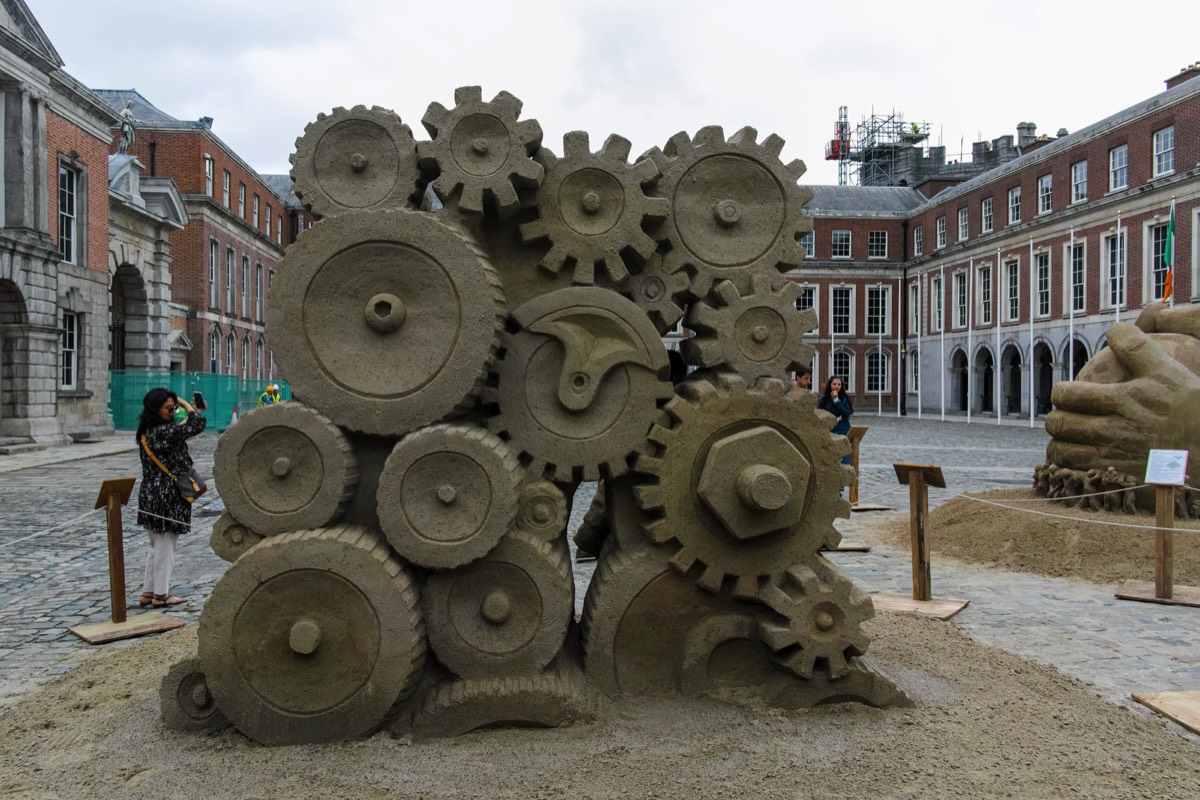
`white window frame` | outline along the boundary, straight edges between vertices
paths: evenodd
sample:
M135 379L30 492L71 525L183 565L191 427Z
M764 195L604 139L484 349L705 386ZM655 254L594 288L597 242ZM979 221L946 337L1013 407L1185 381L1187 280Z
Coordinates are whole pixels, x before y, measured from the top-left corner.
M1123 144L1113 148L1109 152L1109 192L1124 189L1128 187L1128 144Z
M919 225L914 228L914 256L919 256L923 255L923 227Z
M282 213L276 217L276 233L275 237L277 244L282 244Z
M236 375L236 336L231 330L227 335L225 341L226 374L231 375Z
M235 253L233 248L226 248L225 276L226 285L225 298L225 313L232 315L236 314L235 299Z
M241 344L241 377L244 381L249 379L250 354L249 335L242 337Z
M848 229L835 229L831 231L831 259L848 259L852 258L852 231ZM839 242L840 234L844 234L844 242ZM841 244L844 244L844 254L839 254L842 249Z
M990 263L986 263L977 267L977 284L976 319L980 325L991 326L994 321L993 315L994 305L994 275Z
M255 344L255 380L263 380L263 342L261 338L257 338Z
M79 344L79 315L71 311L63 310L60 323L60 348L61 358L60 387L65 390L73 390L77 388L79 379L79 367L78 358L80 350Z
M220 374L221 370L221 356L222 338L219 333L218 329L214 327L210 332L209 337L209 368L210 374Z
M265 296L263 280L263 267L261 263L255 263L255 319L259 322L263 322L265 303Z
M890 307L891 303L890 284L865 285L866 297L866 306L864 310L865 336L876 337L881 334L885 337L890 337L892 333L890 323L892 316ZM871 327L876 320L871 313L872 298L877 294L881 294L880 303L880 317L878 321L883 331Z
M1086 160L1073 163L1071 167L1071 200L1072 204L1086 202L1087 198L1088 184L1088 162Z
M1036 286L1036 307L1030 311L1035 314L1035 318L1046 318L1051 315L1052 305L1052 288L1051 279L1052 263L1050 250L1041 250L1034 253L1034 263Z
M892 382L890 378L891 356L887 348L881 349L876 347L869 350L866 355L865 388L865 393L871 395L882 395L890 392ZM873 367L879 372L876 376L877 383L876 388L872 388Z
M1175 144L1174 125L1153 132L1153 171L1152 176L1155 178L1174 173L1174 154Z
M837 376L843 379L843 388L849 394L852 390L851 386L854 368L855 357L853 351L845 348L840 348L833 352L832 361L833 365L830 377ZM841 370L838 369L838 364L844 359L845 363L845 368Z
M80 190L82 181L80 170L61 163L58 167L59 192L58 197L58 240L60 260L67 263L79 263L80 248L79 234L82 228L80 217L81 201Z
M868 230L868 260L883 260L888 258L888 235L886 230Z
M909 333L913 335L920 335L921 303L921 285L919 281L915 281L909 284Z
M223 181L222 185L223 195L223 205L226 209L230 208L231 175L228 170L227 170L223 170Z
M966 241L969 237L969 211L967 207L958 209L958 236L957 241L961 242Z
M833 336L856 336L855 328L856 316L854 312L855 306L855 287L850 285L830 286L830 330ZM848 299L848 306L846 318L848 328L844 331L834 331L834 327L838 321L836 298L838 293L843 291L847 293Z
M1069 241L1063 245L1062 270L1063 301L1062 306L1064 316L1072 314L1071 305L1074 301L1074 315L1078 316L1086 313L1087 293L1087 256L1085 239L1076 239L1074 243L1075 252L1072 251L1072 246ZM1081 260L1078 271L1075 268L1075 253L1078 253ZM1078 280L1072 283L1072 272L1077 274ZM1070 293L1074 285L1075 297Z
M932 279L933 287L930 294L931 303L929 313L931 333L939 333L943 331L944 327L944 291L943 282L940 276Z
M1162 290L1165 284L1166 269L1162 265L1161 251L1158 255L1154 251L1154 233L1156 229L1162 229L1165 234L1169 221L1165 219L1161 221L1153 220L1148 221L1143 224L1143 297L1152 302L1158 302L1162 300ZM1162 282L1157 279L1159 275L1163 275Z
M798 243L806 258L815 258L815 231L810 231L802 236ZM299 224L302 230L303 221L301 220Z
M986 197L981 202L981 233L992 233L994 229L994 202L992 197Z
M946 220L945 216L939 216L936 221L936 249L943 249L946 245Z
M254 193L252 200L252 217L253 225L257 230L260 225L260 196Z
M920 353L919 348L913 348L908 351L907 358L908 376L907 393L910 395L918 395L920 392L920 379L921 371L919 361Z
M204 194L210 197L215 197L214 192L214 161L212 156L205 154L203 157L203 164L205 187Z
M1019 257L1005 260L1005 282L1006 300L1005 311L1006 315L1005 322L1018 322L1020 318L1020 289L1021 263Z
M1051 173L1038 177L1037 184L1037 215L1044 215L1052 212L1053 204L1053 177Z
M1103 268L1102 307L1109 310L1128 307L1128 229L1123 227L1119 235L1115 230L1101 238L1102 248L1101 253L1104 261Z
M811 308L820 316L818 307L819 299L819 287L814 284L801 284L800 289L801 293L797 297L795 304L796 310L803 310Z
M265 226L264 230L269 238L272 222L272 206L268 202L265 206Z
M240 315L248 319L250 315L249 290L249 274L250 264L248 256L242 255L240 278L241 279L240 292Z
M238 193L238 216L244 220L245 217L246 184L239 182Z
M969 295L968 276L966 270L960 270L953 273L953 299L955 315L953 329L966 329L969 323L968 293Z
M1021 222L1021 186L1012 187L1008 192L1008 224L1011 225Z
M219 309L220 296L219 283L219 243L214 239L210 239L209 254L209 308L214 309Z

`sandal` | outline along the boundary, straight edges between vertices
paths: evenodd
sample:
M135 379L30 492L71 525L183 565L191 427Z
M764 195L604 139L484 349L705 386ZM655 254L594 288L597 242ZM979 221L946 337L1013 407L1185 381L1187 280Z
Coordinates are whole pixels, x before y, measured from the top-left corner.
M184 598L162 594L155 594L151 603L152 608L162 608L179 605L188 601Z
M140 607L144 608L152 604L154 597L153 593L145 592L140 595L138 602Z

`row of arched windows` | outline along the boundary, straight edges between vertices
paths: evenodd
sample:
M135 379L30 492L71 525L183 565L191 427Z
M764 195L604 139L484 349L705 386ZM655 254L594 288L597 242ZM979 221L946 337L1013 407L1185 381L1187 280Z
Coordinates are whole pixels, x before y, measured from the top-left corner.
M262 380L274 378L275 371L273 357L266 350L262 336L248 333L239 340L235 331L231 331L223 336L218 328L213 328L208 335L208 372L238 376L245 380L253 379Z

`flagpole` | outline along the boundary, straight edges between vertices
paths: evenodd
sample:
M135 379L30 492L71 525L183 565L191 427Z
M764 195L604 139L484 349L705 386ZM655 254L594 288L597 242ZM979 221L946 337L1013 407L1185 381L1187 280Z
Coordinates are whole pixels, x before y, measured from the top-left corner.
M879 293L879 306L877 358L882 373L883 359L882 347L883 339L883 327L884 319L883 308L884 298L882 281L877 283L877 289ZM877 403L877 416L882 416L883 375L879 376Z
M834 372L834 355L836 346L835 337L835 324L836 320L833 308L833 299L834 295L832 293L837 287L831 288L830 305L830 342L829 365L829 372L826 378L827 382L832 379Z
M992 280L992 312L994 316L996 336L994 368L994 401L996 412L997 424L1001 424L1001 393L1002 383L1001 376L999 286L1001 271L1001 253L999 247L996 252L996 259Z
M1124 299L1124 251L1122 238L1121 221L1121 212L1119 209L1117 213L1115 249L1117 264L1116 263L1117 281L1117 287L1115 309L1115 322L1119 323L1121 306Z
M967 387L966 420L970 424L973 401L973 384L972 380L973 368L973 358L972 349L973 343L972 330L974 274L973 257L969 259L968 270L966 277L967 285L967 362L966 375Z
M1070 229L1068 267L1070 278L1070 293L1068 301L1069 311L1069 337L1068 346L1069 350L1068 363L1069 373L1068 380L1073 380L1075 375L1074 368L1074 293L1075 285L1074 262L1074 233L1073 225Z
M905 366L900 357L901 348L903 347L902 333L902 327L905 321L901 319L902 307L902 300L907 289L903 284L903 277L897 277L897 296L895 304L895 309L897 313L897 354L895 376L895 385L896 391L895 395L896 413L897 418L900 418L901 402L901 390L900 371Z
M1031 236L1029 242L1029 300L1028 307L1030 340L1029 361L1029 420L1031 429L1035 427L1035 373L1034 346L1034 242Z
M940 321L941 359L941 420L945 420L945 381L947 368L945 360L945 307L944 300L946 287L944 279L944 262L940 268L939 287L940 288L938 301L941 309Z
M922 316L920 312L922 301L927 295L928 275L926 275L926 286L922 287L920 278L918 278L918 327L917 332L918 352L915 365L918 389L917 393L918 419L922 419L922 399L924 386L921 380L922 375L921 364L921 358L924 352L924 341L921 335L921 322Z

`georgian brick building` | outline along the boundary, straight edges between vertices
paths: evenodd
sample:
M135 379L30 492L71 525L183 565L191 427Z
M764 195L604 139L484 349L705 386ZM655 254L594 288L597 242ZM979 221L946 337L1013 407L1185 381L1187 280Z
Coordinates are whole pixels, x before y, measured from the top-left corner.
M1106 329L1117 320L1132 321L1144 306L1162 300L1167 272L1163 262L1172 203L1175 207L1173 303L1200 303L1200 245L1195 234L1200 221L1200 79L1200 65L1194 65L1168 81L1166 91L1071 134L1036 138L1026 123L1017 144L1021 155L947 187L816 186L809 208L815 230L802 244L808 255L803 268L790 276L806 288L800 302L817 309L821 327L808 338L815 346L814 373L821 382L832 372L846 376L859 409L969 415L992 419L1040 415L1049 410L1052 384L1069 379L1104 345Z
M268 291L285 246L295 238L285 201L274 188L213 133L211 118L183 122L161 111L135 90L95 90L114 112L131 100L137 135L131 153L147 168L147 175L172 177L184 199L188 221L182 231L173 236L171 369L236 375L244 379L269 379L277 376L265 325ZM119 136L119 130L109 133L114 147Z

